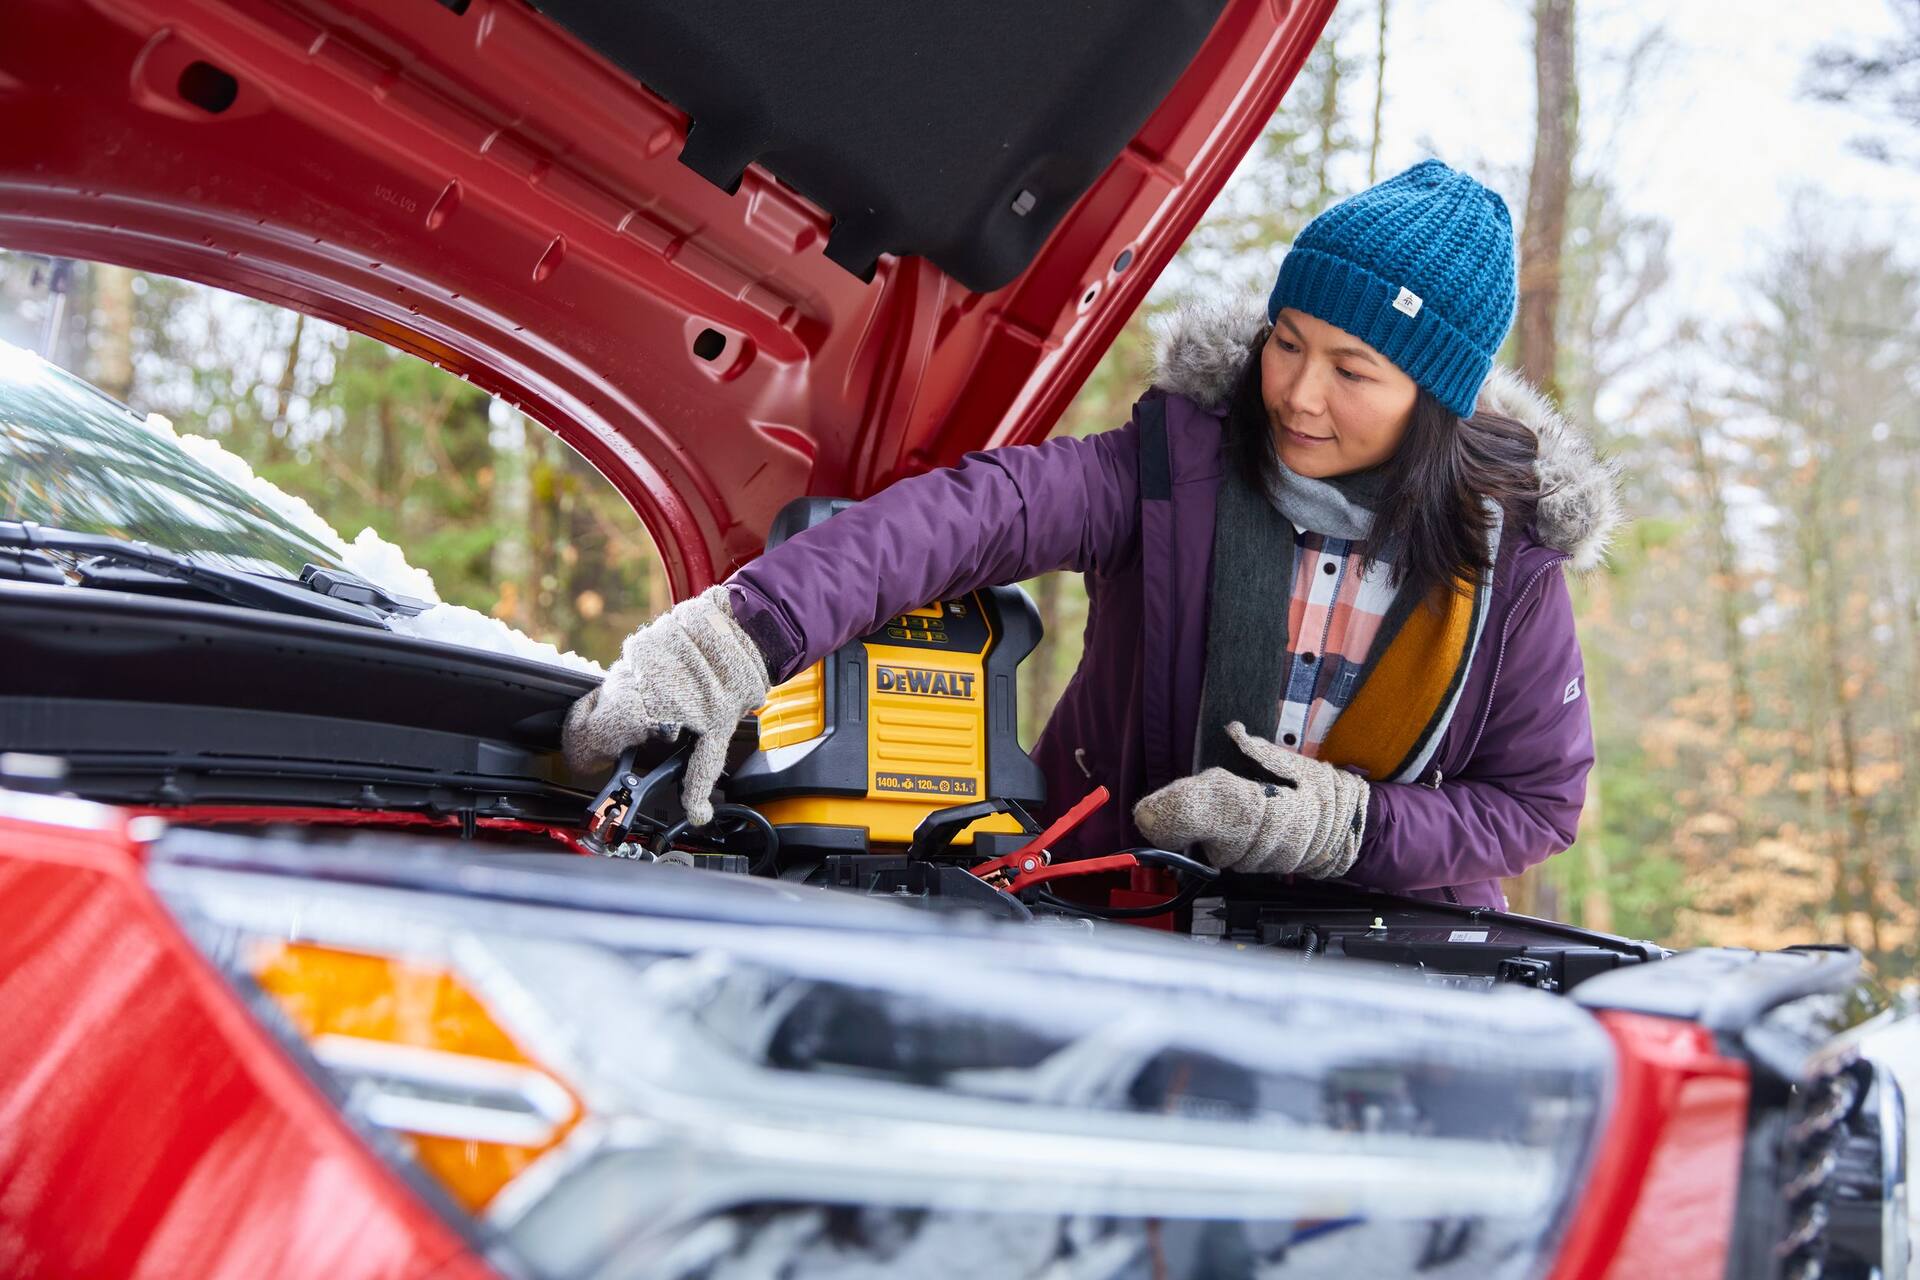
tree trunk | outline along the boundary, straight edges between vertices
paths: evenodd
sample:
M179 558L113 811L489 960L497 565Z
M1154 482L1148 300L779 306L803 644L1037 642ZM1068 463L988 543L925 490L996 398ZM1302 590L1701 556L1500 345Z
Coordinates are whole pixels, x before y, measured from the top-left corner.
M566 613L560 602L560 577L568 548L564 515L564 457L568 448L547 430L535 431L528 453L530 510L528 524L529 588L525 603L528 631L541 639L564 646L567 636Z
M491 575L500 592L493 614L518 629L533 631L533 606L538 587L531 549L533 506L533 452L528 441L526 419L511 410L511 422L501 434L502 443L495 451L495 479L491 491L492 522L500 533L491 550Z
M1518 347L1522 374L1549 397L1557 400L1557 321L1561 283L1561 264L1578 124L1578 99L1574 50L1575 0L1535 0L1536 134L1519 262Z
M1831 714L1826 727L1826 782L1831 804L1842 820L1831 833L1836 878L1845 886L1840 898L1847 915L1864 914L1869 952L1877 962L1884 953L1878 902L1879 870L1871 838L1869 815L1859 778L1859 736L1855 720L1855 692L1849 687L1842 637L1846 626L1841 615L1844 584L1836 567L1843 555L1824 501L1828 466L1816 463L1819 469L1810 490L1808 530L1809 567L1819 574L1820 587L1809 596L1818 613L1815 632L1821 653L1820 664Z
M1864 913L1869 922L1868 946L1877 951L1878 931L1871 902L1862 898L1859 873L1862 851L1854 848L1856 774L1848 702L1839 650L1838 587L1834 572L1835 548L1826 507L1827 468L1815 443L1813 460L1803 479L1805 497L1798 534L1811 626L1807 628L1811 651L1810 686L1817 696L1810 698L1812 747L1823 784L1816 790L1822 802L1822 830L1827 843L1831 878L1831 907L1839 917L1842 942L1853 943L1855 917Z
M1316 119L1318 138L1316 169L1317 196L1315 209L1323 208L1331 202L1333 194L1329 169L1331 159L1335 151L1335 138L1339 123L1339 85L1342 69L1332 36L1325 36L1319 46L1327 62L1327 69Z
M291 429L287 417L295 386L301 348L307 318L303 312L295 312L292 332L288 342L282 370L276 386L273 417L266 425L263 460L268 466L284 463L290 455L289 438Z
M1368 168L1368 183L1370 187L1379 181L1378 165L1381 146L1384 97L1384 81L1387 62L1387 49L1389 0L1377 0L1377 39L1375 69L1375 93L1373 103Z
M122 402L131 401L134 384L133 339L135 296L133 290L134 273L127 268L96 263L91 269L95 326L95 344L90 362L89 377L101 389Z
M1731 686L1730 721L1736 734L1748 728L1752 714L1751 686L1740 623L1742 612L1736 549L1731 532L1723 482L1709 449L1706 434L1708 417L1689 399L1684 409L1693 464L1707 507L1709 548L1714 570L1722 644L1729 667Z
M39 337L39 351L49 362L71 371L80 371L77 356L87 350L86 335L92 321L92 274L87 264L56 257L41 271L35 271L34 280L46 289L46 310Z
M1030 747L1057 700L1060 691L1056 673L1058 646L1044 646L1023 665L1020 675L1020 729L1024 744ZM1060 630L1061 573L1046 573L1034 581L1033 598L1041 623L1043 637L1054 637Z
M610 655L617 652L623 636L606 615L609 605L618 601L621 591L611 557L615 551L589 505L587 489L603 482L594 468L570 448L563 447L561 464L568 472L566 515L566 535L571 555L565 557L565 599L557 602L568 619L566 648L588 655Z
M1536 134L1524 229L1520 242L1518 340L1522 373L1541 391L1556 401L1560 395L1554 375L1557 358L1556 326L1561 285L1561 248L1564 240L1577 129L1577 94L1573 50L1574 0L1535 0ZM1537 870L1505 882L1512 909L1523 914L1542 914L1547 889Z
M1901 654L1899 681L1903 714L1900 724L1905 842L1907 848L1920 857L1920 519L1916 519L1913 501L1894 504L1900 518L1901 552L1891 558L1894 579L1902 584L1905 601L1897 601L1895 629L1896 651ZM1920 493L1920 435L1916 435L1916 446L1909 446L1898 470L1904 494Z
M384 397L379 401L376 413L377 441L377 457L375 471L375 487L383 505L396 516L396 535L400 533L397 520L401 496L400 490L403 467L402 446L394 401ZM397 536L396 540L405 545L405 538Z
M1858 737L1852 699L1843 687L1840 694L1840 713L1836 720L1836 732L1846 816L1845 839L1849 849L1849 861L1857 888L1857 897L1865 914L1872 959L1877 963L1884 961L1885 953L1879 898L1881 875L1878 853L1871 836L1869 806L1860 786ZM1834 679L1841 679L1836 653Z
M1599 767L1589 772L1584 805L1579 822L1577 844L1585 862L1586 884L1580 903L1581 923L1588 929L1611 933L1614 929L1614 915L1610 889L1610 867L1604 845L1604 820Z

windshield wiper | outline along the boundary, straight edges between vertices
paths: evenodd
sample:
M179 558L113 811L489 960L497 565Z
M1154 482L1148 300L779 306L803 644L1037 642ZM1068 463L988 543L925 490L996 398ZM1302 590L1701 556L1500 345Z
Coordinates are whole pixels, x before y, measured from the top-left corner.
M391 594L345 571L307 566L301 580L275 578L216 567L173 551L105 535L62 530L28 522L0 520L0 548L16 550L13 558L26 565L25 551L40 552L44 563L58 564L54 557L74 558L74 570L83 584L105 587L136 587L157 579L184 584L226 603L270 611L381 628L385 614L419 614L426 604Z

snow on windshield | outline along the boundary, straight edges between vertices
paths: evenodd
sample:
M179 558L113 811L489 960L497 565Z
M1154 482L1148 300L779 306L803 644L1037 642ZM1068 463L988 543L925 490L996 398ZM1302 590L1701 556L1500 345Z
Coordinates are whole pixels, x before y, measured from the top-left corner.
M145 419L149 428L177 443L187 454L335 552L341 566L390 592L430 602L429 609L415 617L393 616L386 621L389 628L397 633L550 664L592 675L605 675L603 666L572 651L563 652L475 609L443 603L429 573L409 564L402 549L366 527L348 542L303 499L285 492L255 473L249 463L211 438L178 432L167 418L153 413Z

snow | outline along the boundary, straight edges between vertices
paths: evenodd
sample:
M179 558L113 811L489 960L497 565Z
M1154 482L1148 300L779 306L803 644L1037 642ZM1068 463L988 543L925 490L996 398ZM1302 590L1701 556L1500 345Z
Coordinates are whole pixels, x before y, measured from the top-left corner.
M495 618L468 607L438 603L416 617L396 616L388 620L389 629L399 633L536 661L596 676L605 675L604 667L572 651L562 652L553 645L539 641Z
M255 474L250 464L211 438L180 433L165 416L151 412L146 419L147 427L178 445L197 462L279 514L300 530L327 546L343 553L346 545L337 532L304 500L285 492Z
M441 600L430 574L411 565L399 547L383 539L370 528L363 528L351 544L344 545L341 562L349 570L392 593L408 596L438 606Z
M150 414L145 421L148 428L178 444L187 454L331 550L344 568L393 594L427 602L431 606L416 617L395 616L387 619L388 629L399 634L543 663L595 676L605 675L604 667L588 658L535 639L495 618L471 608L443 603L429 572L411 565L400 547L380 537L372 528L363 528L349 543L306 502L257 475L248 462L212 438L181 433L162 415Z

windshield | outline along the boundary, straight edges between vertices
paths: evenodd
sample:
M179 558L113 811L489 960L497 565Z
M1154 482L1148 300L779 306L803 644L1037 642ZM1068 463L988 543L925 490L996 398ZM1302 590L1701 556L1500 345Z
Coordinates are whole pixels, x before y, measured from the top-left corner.
M147 423L91 385L22 349L0 342L0 519L35 522L64 529L142 541L229 569L297 578L306 563L339 568L339 554L190 455L164 425Z

